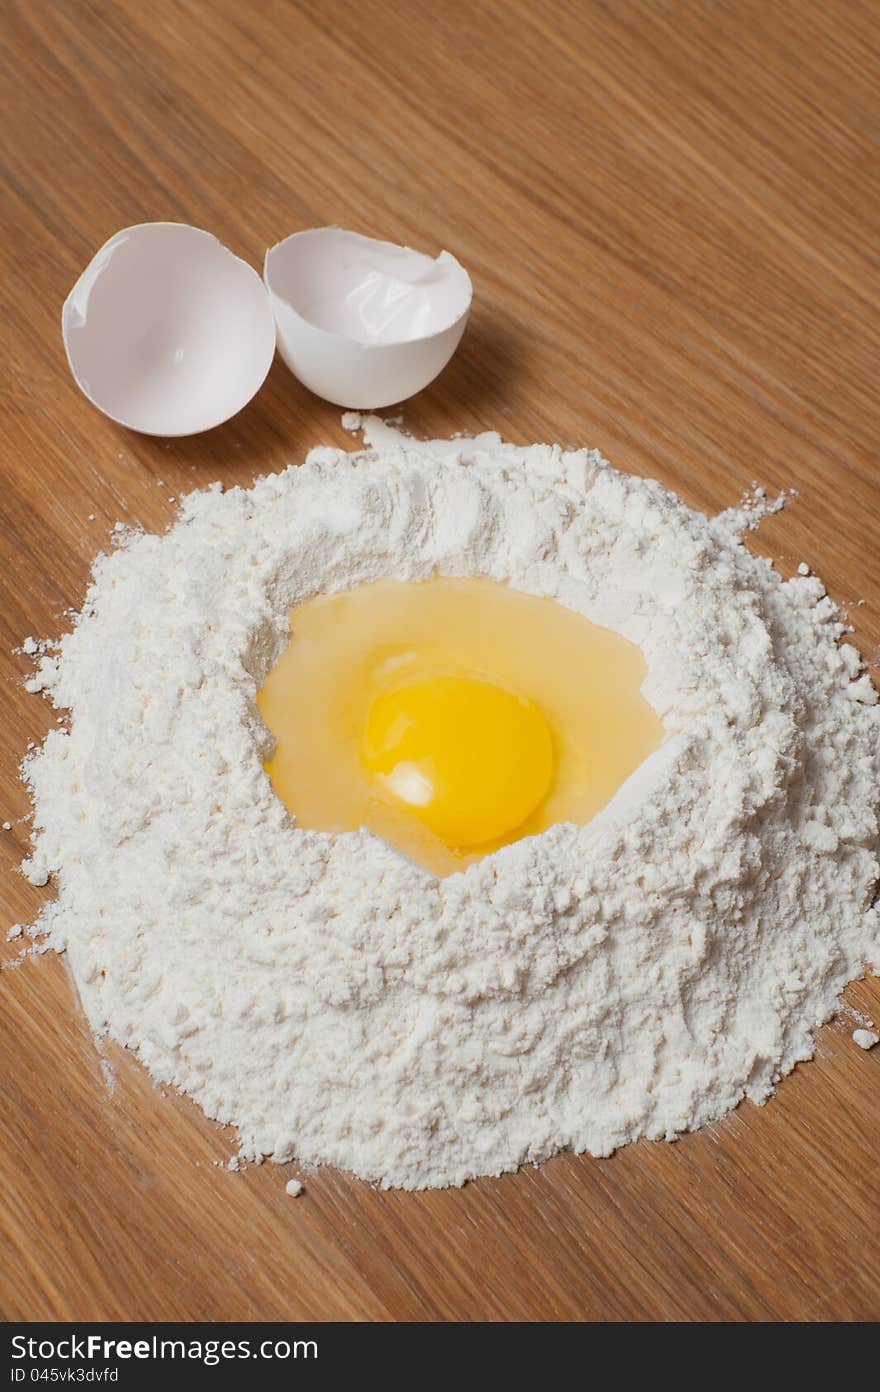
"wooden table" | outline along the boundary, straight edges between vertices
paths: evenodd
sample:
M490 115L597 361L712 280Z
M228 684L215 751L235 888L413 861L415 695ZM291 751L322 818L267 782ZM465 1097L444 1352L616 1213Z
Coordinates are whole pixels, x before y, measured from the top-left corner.
M239 483L300 458L313 442L348 443L335 409L310 396L277 361L261 394L235 421L205 436L167 442L127 434L94 411L69 380L57 326L62 299L97 246L121 226L149 219L180 219L209 229L257 266L266 247L295 228L337 223L432 251L448 246L473 271L476 310L459 354L438 383L406 406L406 425L424 435L498 427L513 441L557 440L598 445L622 468L659 477L706 511L730 505L753 480L800 495L755 541L788 572L804 558L850 611L866 657L878 653L880 214L880 8L875 0L603 0L539 3L174 0L4 0L0 139L6 171L2 219L2 657L5 685L0 794L3 926L32 919L44 897L15 873L28 839L28 800L16 777L19 758L54 720L49 706L20 688L26 661L9 653L27 634L57 635L82 599L91 561L117 520L161 530L173 516L168 497L216 479ZM783 1083L776 1100L674 1144L638 1144L607 1160L561 1157L537 1169L445 1193L382 1193L333 1170L314 1175L296 1203L284 1195L286 1170L268 1165L235 1175L215 1165L233 1154L233 1141L185 1100L162 1094L133 1060L110 1049L118 1084L110 1094L59 957L47 956L0 977L2 1312L7 1318L665 1319L861 1320L880 1317L880 1057L853 1046L850 1019L820 1032L817 1058ZM852 986L847 1000L880 1019L880 982Z

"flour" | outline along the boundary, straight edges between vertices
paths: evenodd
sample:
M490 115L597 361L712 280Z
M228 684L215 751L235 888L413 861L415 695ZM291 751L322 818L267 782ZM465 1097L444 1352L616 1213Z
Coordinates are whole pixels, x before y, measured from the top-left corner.
M26 762L37 828L27 872L36 884L55 875L59 892L33 930L68 957L92 1028L133 1049L157 1079L187 1091L209 1115L238 1129L241 1159L330 1163L389 1186L441 1186L539 1161L565 1147L604 1155L636 1137L668 1138L726 1115L744 1096L763 1103L780 1077L813 1052L812 1030L835 1011L842 986L880 958L877 908L880 706L834 606L815 577L782 578L741 544L767 503L704 518L654 482L618 474L595 452L503 445L497 436L418 443L368 419L372 453L314 449L303 466L224 493L218 485L183 499L180 520L164 537L120 531L118 550L98 559L83 615L54 652L41 649L35 681L69 717ZM664 719L668 737L588 827L562 825L506 848L439 883L367 831L335 836L296 828L262 770L271 745L254 697L288 638L287 613L311 595L389 576L415 581L433 574L482 575L561 602L641 645L648 668L643 692Z

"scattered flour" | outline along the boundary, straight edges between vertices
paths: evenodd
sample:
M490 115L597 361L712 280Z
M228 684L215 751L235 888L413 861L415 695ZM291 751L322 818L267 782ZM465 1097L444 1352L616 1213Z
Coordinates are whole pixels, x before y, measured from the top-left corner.
M179 521L163 537L118 530L116 551L98 558L84 612L60 645L41 650L35 681L69 717L24 764L35 802L35 843L25 871L36 885L55 875L58 892L32 931L68 957L92 1027L134 1050L159 1081L185 1089L209 1115L238 1129L241 1158L337 1164L384 1185L441 1186L539 1161L565 1147L602 1155L637 1137L668 1138L723 1116L745 1096L763 1103L780 1077L813 1052L812 1030L834 1012L842 986L879 960L877 791L880 778L880 706L835 607L815 577L782 578L741 543L770 502L704 518L654 482L617 473L594 451L503 445L497 436L418 443L368 418L369 452L315 448L303 466L224 493L219 484L183 499ZM337 836L296 829L261 767L271 747L254 696L288 638L287 613L309 596L388 576L415 581L435 573L485 576L556 599L641 645L649 668L643 691L664 719L668 737L589 826L559 825L438 882L367 831Z
M880 1042L880 1035L871 1030L860 1028L853 1031L852 1036L854 1042L863 1050L870 1050Z

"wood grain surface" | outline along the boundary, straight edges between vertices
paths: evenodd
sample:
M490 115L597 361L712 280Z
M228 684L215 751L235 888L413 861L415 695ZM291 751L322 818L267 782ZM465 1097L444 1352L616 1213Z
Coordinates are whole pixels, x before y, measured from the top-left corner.
M221 0L4 0L0 6L2 197L0 512L3 695L0 860L4 926L32 919L44 897L16 873L28 836L28 801L16 775L21 756L54 720L48 704L21 689L27 662L11 652L27 634L58 635L83 596L91 562L117 520L162 530L173 517L169 496L212 481L241 482L300 458L313 442L348 443L335 409L308 395L277 360L259 397L233 422L204 436L168 442L128 434L99 415L76 391L65 366L58 324L62 299L98 245L120 227L149 218L194 222L258 266L266 247L294 229L333 223L459 256L474 274L475 310L460 352L441 380L405 407L406 425L422 435L494 427L513 439L598 445L621 468L658 477L705 511L730 505L753 480L799 496L754 542L787 572L805 559L850 610L860 648L873 661L880 643L878 330L880 326L880 6L873 0L592 0L588 3ZM60 959L51 954L0 975L1 1313L10 1319L305 1318L360 1320L865 1320L880 1317L880 1053L857 1050L846 1019L820 1032L816 1061L797 1069L766 1108L743 1107L727 1122L673 1144L637 1144L604 1161L566 1156L514 1176L424 1195L383 1193L334 1170L305 1174L306 1196L294 1202L283 1191L296 1166L222 1170L234 1142L186 1100L158 1091L131 1057L109 1050L118 1083L110 1093ZM880 982L853 985L847 999L880 1019Z

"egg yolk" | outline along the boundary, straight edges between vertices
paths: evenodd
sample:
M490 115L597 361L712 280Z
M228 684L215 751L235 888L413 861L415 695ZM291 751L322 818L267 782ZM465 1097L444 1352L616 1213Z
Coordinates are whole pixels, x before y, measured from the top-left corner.
M340 833L368 829L438 876L449 874L506 845L564 822L587 823L663 738L662 723L640 692L646 668L638 647L551 599L533 597L489 580L437 577L417 583L384 580L308 600L290 615L291 638L256 697L263 720L276 740L266 768L274 788L301 828Z
M369 707L362 744L363 764L393 796L402 802L451 848L469 848L508 835L524 822L547 793L553 770L553 744L548 726L536 706L523 695L480 677L445 673L408 681L378 695Z

